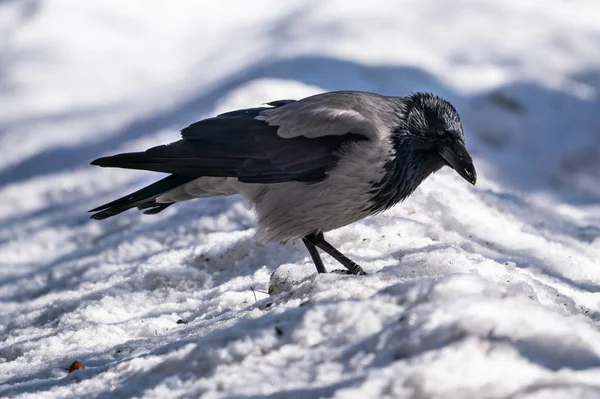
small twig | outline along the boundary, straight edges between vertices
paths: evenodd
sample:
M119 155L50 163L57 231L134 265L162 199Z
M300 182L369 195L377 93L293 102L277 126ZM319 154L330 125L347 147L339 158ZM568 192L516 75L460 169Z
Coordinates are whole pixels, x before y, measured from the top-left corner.
M259 290L255 290L251 285L250 288L252 291L254 296L255 302L257 301L256 292L262 293L268 295L268 292L263 291Z

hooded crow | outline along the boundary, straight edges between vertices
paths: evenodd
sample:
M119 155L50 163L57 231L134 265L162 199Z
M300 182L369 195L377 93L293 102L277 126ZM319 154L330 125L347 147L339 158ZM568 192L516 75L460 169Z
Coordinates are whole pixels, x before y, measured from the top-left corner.
M127 153L96 159L91 165L145 170L166 173L167 177L138 191L92 210L94 219L105 219L134 207L153 215L178 202L198 198L241 194L258 214L257 240L264 243L274 241L283 242L299 239L303 241L319 273L326 272L318 248L333 257L353 274L366 274L361 267L340 252L325 240L323 233L344 226L385 210L408 197L428 176L447 164L469 183L476 184L476 173L472 159L465 146L463 130L458 113L450 103L433 94L419 92L403 97L393 97L354 91L341 91L319 94L296 101L286 100L273 101L262 107L237 110L199 121L182 130L182 140L151 148L143 152Z

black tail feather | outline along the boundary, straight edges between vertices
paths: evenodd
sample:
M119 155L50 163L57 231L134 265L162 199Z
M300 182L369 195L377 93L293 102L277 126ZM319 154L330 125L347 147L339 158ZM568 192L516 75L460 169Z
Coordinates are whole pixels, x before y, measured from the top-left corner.
M196 177L186 176L171 175L163 179L128 195L93 209L88 212L97 212L90 217L97 220L102 220L121 213L129 209L136 207L141 210L145 209L144 214L156 214L174 203L159 204L155 202L156 197L164 193L195 179Z
M124 153L112 156L103 157L96 159L89 164L92 165L104 167L120 167L120 164L124 163L130 163L147 161L147 157L144 152L137 152L135 153Z
M103 167L115 167L128 169L143 170L189 176L201 176L206 175L218 177L235 177L238 166L244 162L246 158L220 158L221 154L214 153L209 156L205 156L195 147L199 147L203 151L211 151L210 143L202 143L196 146L192 143L181 140L169 145L163 145L151 148L144 152L124 153L96 159L90 164Z

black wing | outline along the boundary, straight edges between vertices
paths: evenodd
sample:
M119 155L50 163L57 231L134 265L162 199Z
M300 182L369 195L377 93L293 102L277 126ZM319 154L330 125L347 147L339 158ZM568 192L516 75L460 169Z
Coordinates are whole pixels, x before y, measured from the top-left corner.
M326 177L326 173L336 165L341 155L340 151L345 143L368 139L365 136L351 133L311 138L304 137L282 138L277 134L278 126L270 126L265 122L254 118L262 111L269 108L261 107L230 112L197 122L182 130L182 140L173 143L152 148L144 152L120 154L95 160L92 165L147 170L174 174L180 176L194 176L237 177L238 181L250 183L273 183L290 181L313 182L321 181ZM293 101L284 100L268 103L274 107L283 107Z

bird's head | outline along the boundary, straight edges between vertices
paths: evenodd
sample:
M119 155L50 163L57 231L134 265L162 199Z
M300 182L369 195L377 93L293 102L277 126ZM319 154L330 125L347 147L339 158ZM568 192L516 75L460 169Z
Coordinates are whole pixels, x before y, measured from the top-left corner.
M439 166L448 165L467 181L474 185L477 178L476 171L471 157L465 146L463 128L457 111L450 103L430 93L417 92L405 98L403 123L395 133L402 136L403 141L407 139L412 143L413 150L417 151Z

